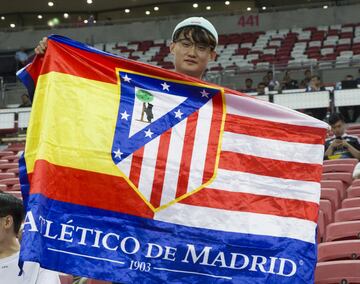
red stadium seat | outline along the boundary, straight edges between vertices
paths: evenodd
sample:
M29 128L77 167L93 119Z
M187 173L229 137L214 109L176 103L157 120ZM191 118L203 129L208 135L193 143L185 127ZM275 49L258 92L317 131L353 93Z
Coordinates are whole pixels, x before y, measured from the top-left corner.
M360 186L360 179L355 179L354 181L353 179L352 186Z
M7 189L7 185L1 184L0 185L0 190L2 191L6 191Z
M15 173L11 173L5 172L7 173L3 172L0 172L0 180L11 178L15 178Z
M335 189L339 192L341 199L344 199L346 194L346 192L343 185L342 181L336 180L321 180L321 188L337 188Z
M87 280L87 284L111 284L111 282L99 280L92 279L88 279L90 280Z
M16 184L19 184L19 178L9 178L5 179L2 179L0 182L0 183L9 186L7 187L11 187Z
M327 165L324 165L323 168L323 173L339 172L343 172L350 173L352 174L355 166L351 164L331 164Z
M321 199L320 202L320 208L324 213L326 217L326 224L332 223L334 219L334 211L333 206L330 200Z
M324 161L324 165L341 164L350 164L355 166L359 161L356 159L336 159L334 160L326 160Z
M317 264L315 274L315 284L335 284L339 283L343 284L350 283L360 283L360 260L344 260L342 261L321 262Z
M348 198L353 198L360 197L360 186L350 186L352 187L348 188L347 193Z
M15 167L17 168L11 168L6 171L8 173L15 173L17 176L19 173L19 167Z
M21 188L20 184L14 184L12 188L12 190L16 191L20 191L21 189Z
M2 158L0 160L0 164L4 164L9 163L9 161Z
M344 199L342 202L342 206L340 207L345 208L360 207L360 197L355 197L357 198L350 198Z
M8 156L3 156L2 159L5 159L11 162L12 163L14 163L15 160L17 162L19 159L20 158L16 155L6 155Z
M337 210L340 206L340 200L341 202L339 191L334 188L322 188L321 191L321 197L319 198L327 200L331 202L332 208L333 210Z
M6 164L0 164L0 171L3 171L4 172L9 169L13 168L17 168L18 166L18 164L16 163L8 163Z
M352 208L346 208L340 209L335 212L335 222L349 221L360 220L360 207L356 207Z
M329 224L326 229L326 239L325 237L326 242L337 240L355 239L359 239L360 237L360 221L348 221L344 222L340 222Z
M15 154L11 151L9 151L3 150L5 151L0 151L0 158L4 157L2 156L7 156Z
M320 243L324 241L325 240L326 228L326 224L325 215L323 211L321 210L319 210L319 213L317 225L317 243Z
M59 274L61 284L72 284L73 282L73 277L72 275L62 274L63 273Z
M345 240L347 241L325 242L318 245L318 262L321 262L333 260L347 260L345 259L351 260L360 259L360 240Z
M340 180L344 182L345 188L346 188L351 185L353 180L352 175L352 173L323 173L322 176L322 180Z

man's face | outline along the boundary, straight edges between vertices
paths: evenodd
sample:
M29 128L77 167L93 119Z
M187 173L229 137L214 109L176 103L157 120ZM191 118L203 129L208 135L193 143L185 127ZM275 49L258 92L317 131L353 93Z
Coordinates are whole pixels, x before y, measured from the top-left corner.
M272 72L268 72L267 74L269 82L270 81L273 79L273 73Z
M246 80L245 85L246 83L246 88L251 88L252 86L252 81L250 80Z
M346 126L344 122L340 120L341 121L336 122L335 124L331 125L332 131L333 131L335 136L340 136L344 135Z
M190 34L189 39L186 39L184 35L180 33L180 35L176 42L171 43L170 47L170 51L174 56L174 61L175 69L177 72L198 78L201 78L203 74L207 67L208 62L215 59L216 55L215 51L211 50L211 48L203 44L199 43L194 43Z
M320 82L317 77L313 77L312 79L311 77L311 85L313 86L317 86L321 83Z
M305 71L305 76L306 78L310 78L311 76L311 72L312 71L309 70Z
M260 84L257 86L257 90L258 94L264 94L265 92L265 85L264 84Z

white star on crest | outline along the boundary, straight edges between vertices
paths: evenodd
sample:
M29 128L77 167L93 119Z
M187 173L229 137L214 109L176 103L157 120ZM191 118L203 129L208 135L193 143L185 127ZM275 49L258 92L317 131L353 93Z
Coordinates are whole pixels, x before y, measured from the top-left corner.
M114 151L115 157L116 158L120 158L121 160L121 155L123 154L120 150L119 148L117 151Z
M160 85L164 88L162 89L165 90L169 91L169 89L170 85L169 85L165 82Z
M200 92L202 96L203 97L210 98L208 97L209 93L208 93L204 90L203 90Z
M179 108L175 113L174 111L175 115L175 118L177 118L181 119L183 114Z
M125 82L130 82L131 80L131 78L127 76L127 75L126 73L124 77L122 77Z
M152 130L148 129L148 130L143 132L145 132L145 137L153 138L152 137L152 136L154 133L150 131Z
M123 113L119 113L121 114L121 119L128 120L128 117L131 115L127 114L126 109Z

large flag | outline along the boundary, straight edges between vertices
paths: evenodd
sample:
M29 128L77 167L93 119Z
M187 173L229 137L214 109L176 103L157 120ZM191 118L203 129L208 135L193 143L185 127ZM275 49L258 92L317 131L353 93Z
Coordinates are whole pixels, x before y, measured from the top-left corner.
M21 183L27 210L21 249L21 261L36 261L44 268L87 277L126 283L312 283L316 261L316 225L318 216L324 140L327 125L309 116L180 74L108 54L64 37L50 36L45 57L38 57L18 74L33 95L33 106L28 131L24 158L21 163Z

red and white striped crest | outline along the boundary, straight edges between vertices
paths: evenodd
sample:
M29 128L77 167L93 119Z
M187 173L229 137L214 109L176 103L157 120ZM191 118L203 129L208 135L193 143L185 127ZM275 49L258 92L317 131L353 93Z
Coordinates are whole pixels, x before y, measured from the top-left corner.
M150 207L155 210L182 199L200 190L213 180L217 170L224 119L224 103L222 94L219 93L211 99L201 108L173 127L169 129L117 164L118 167L130 184Z

